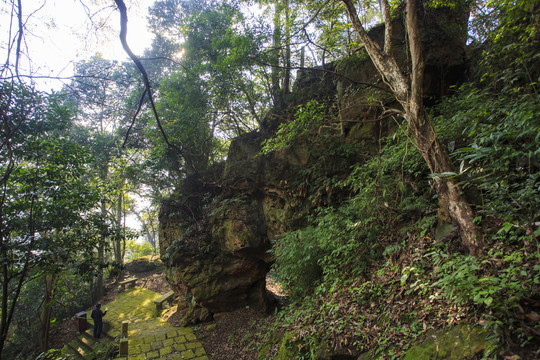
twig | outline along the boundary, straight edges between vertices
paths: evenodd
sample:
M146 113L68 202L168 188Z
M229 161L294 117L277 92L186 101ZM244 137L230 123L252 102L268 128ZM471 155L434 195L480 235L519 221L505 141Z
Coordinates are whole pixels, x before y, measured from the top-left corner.
M128 137L131 130L135 123L137 115L138 115L142 107L145 95L147 94L147 88L145 88L142 94L139 102L138 107L134 115L131 123L129 127L125 136L124 143L123 141L122 149L124 148L127 142Z

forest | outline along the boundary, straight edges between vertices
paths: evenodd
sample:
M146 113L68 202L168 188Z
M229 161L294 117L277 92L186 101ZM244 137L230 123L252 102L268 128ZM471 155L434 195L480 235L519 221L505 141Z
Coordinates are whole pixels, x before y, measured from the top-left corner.
M204 326L222 313L249 306L268 314L240 339L232 332L228 342L263 359L538 359L540 355L540 6L536 0L155 0L144 10L153 41L141 54L132 52L130 12L134 9L128 0L80 0L73 3L85 9L93 36L110 36L124 52L124 60L108 59L98 52L89 57L69 59L73 73L68 76L40 73L40 55L32 51L30 37L44 38L31 27L37 22L53 28L66 16L41 17L40 10L55 1L2 0L0 13L7 21L0 26L2 65L0 72L0 359L69 359L64 352L51 346L51 337L77 312L90 308L106 295L106 285L121 278L127 261L148 255L159 255L166 269L166 278L178 296L185 326ZM265 288L271 282L283 287L287 300L275 301ZM464 343L429 343L430 338L443 338L453 331ZM55 89L44 90L43 79L55 81ZM121 27L111 36L111 22Z

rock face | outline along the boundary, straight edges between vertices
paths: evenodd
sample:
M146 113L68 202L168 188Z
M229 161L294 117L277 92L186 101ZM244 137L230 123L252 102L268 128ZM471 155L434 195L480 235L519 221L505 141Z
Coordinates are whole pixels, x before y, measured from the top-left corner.
M305 226L307 215L318 207L339 203L348 196L330 185L347 176L350 166L374 155L377 151L379 138L392 132L395 126L391 120L381 118L382 110L365 100L374 98L388 106L396 102L388 92L366 55L358 53L339 62L299 73L291 99L283 108L275 110L266 117L259 131L247 134L233 140L225 163L196 176L188 177L169 199L162 204L160 214L160 250L169 283L190 305L186 323L210 319L213 314L248 306L265 308L269 306L265 290L265 277L272 263L270 250L274 239L285 232ZM426 54L428 69L425 86L428 97L440 95L451 85L460 79L465 69L465 43L460 31L457 36L434 36L442 31L432 22L426 22L429 29L426 48L435 49ZM262 141L273 136L282 122L293 120L298 107L314 100L321 106L306 132L287 147L267 155L260 155ZM402 22L396 21L394 39L396 52L403 51L404 39ZM375 28L371 33L378 38L382 36L381 28ZM433 41L442 41L444 45L432 46ZM364 83L372 83L377 87L369 87Z

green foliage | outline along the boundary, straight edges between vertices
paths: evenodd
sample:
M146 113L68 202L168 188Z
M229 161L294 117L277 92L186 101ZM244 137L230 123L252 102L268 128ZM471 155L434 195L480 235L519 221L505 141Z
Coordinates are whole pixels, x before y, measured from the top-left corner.
M315 41L323 49L323 53L318 55L323 58L323 63L339 60L357 50L362 46L356 36L354 36L350 24L343 15L343 5L339 2L307 1L304 7L312 14L317 13L318 15L314 24L316 31L307 38L302 40L310 42ZM376 0L359 1L357 5L360 18L366 28L371 28L383 22L380 2ZM389 1L394 9L398 2L394 1Z
M132 79L137 71L134 64L104 59L99 56L94 56L89 59L77 62L74 66L75 77L82 80L75 81L64 89L71 106L76 109L76 117L85 124L86 129L102 135L115 133L130 120L125 114L124 107L136 108L140 84Z
M93 250L98 242L98 233L107 229L95 208L103 196L101 183L94 178L90 169L93 159L87 150L75 142L70 133L73 121L71 108L64 106L64 97L57 94L47 96L23 85L14 85L3 81L0 97L2 123L3 127L0 151L0 178L2 190L0 220L0 258L3 264L2 280L3 284L2 302L7 316L1 318L2 334L11 336L6 352L19 353L23 342L28 349L29 330L36 334L35 321L38 312L53 306L49 300L43 303L45 289L42 283L48 274L57 274L60 280L66 279L59 275L66 271L74 272L77 264L92 260ZM55 301L66 294L61 292L56 297L53 292L63 287L58 281L47 293L47 300L51 295ZM88 273L80 282L85 283L92 274Z
M160 88L161 97L157 104L157 108L162 118L163 125L170 142L183 149L185 156L189 157L195 167L202 170L207 167L210 156L214 155L212 143L207 140L212 138L211 120L209 114L208 94L203 83L199 79L180 72L175 72L162 81ZM171 152L157 128L148 133L154 141L154 154L163 156L166 163L160 165L165 167L167 162L177 167L181 160L180 154Z
M408 149L407 145L402 142L396 142L394 136L386 140L388 146L383 149L383 157L373 157L365 163L357 165L348 178L341 182L330 186L339 186L350 191L354 194L353 198L339 207L321 209L312 217L312 225L289 233L277 240L272 250L276 259L274 266L277 278L285 284L296 297L316 288L325 289L349 274L363 273L370 261L380 256L381 251L380 247L385 227L397 219L409 219L419 217L433 210L429 202L429 193L412 187L410 179L417 179L427 172L417 152ZM395 182L395 173L402 173L402 181ZM427 183L424 179L423 187L427 187ZM317 182L316 176L311 182ZM417 196L422 192L425 196Z
M524 90L521 86L528 83L533 91L538 92L538 83L540 75L540 36L540 25L538 16L540 10L536 1L532 0L491 0L477 13L478 19L474 23L483 37L487 39L487 43L482 52L481 66L477 70L481 75L483 80L489 83L497 89L504 89L518 92Z
M139 243L134 240L128 240L126 243L126 261L135 259L154 254L154 250L151 244L147 242Z
M444 136L456 142L454 157L460 163L459 167L465 186L480 191L482 205L479 209L482 215L500 218L507 222L512 222L535 231L534 224L538 216L536 200L540 195L540 181L538 171L540 167L540 110L540 97L534 93L517 97L511 92L499 92L495 97L490 89L478 90L465 86L460 92L459 96L449 99L438 108L444 113L438 121L444 120L445 126Z
M428 0L424 2L427 7L435 7L433 8L442 7L447 7L453 9L470 9L472 5L473 7L477 1L473 0Z
M319 280L322 274L322 269L318 263L323 254L318 241L316 229L310 227L304 230L292 232L277 240L272 249L275 258L275 262L273 266L276 271L275 275L278 281L284 284L290 290L292 294L301 294L313 289L317 280Z
M504 248L495 248L490 250L487 256L476 258L466 255L436 252L431 254L435 268L436 280L431 286L441 290L441 295L448 301L458 307L465 307L473 305L485 314L485 326L494 330L503 331L510 337L516 336L519 340L522 347L533 340L530 330L516 314L523 311L522 305L534 297L540 285L540 268L538 264L539 252L530 252L524 249L510 251Z
M18 309L15 313L8 343L2 355L10 359L33 359L32 354L37 350L38 336L36 329L36 322L42 307L46 305L42 301L44 289L42 278L38 277L30 280L23 286L19 300ZM63 320L72 318L74 314L91 306L92 302L91 294L88 290L91 284L91 278L81 276L75 269L71 268L59 273L53 285L53 291L54 297L49 305L51 306L51 333L60 332ZM52 351L48 358L57 359L52 355L56 352Z
M481 306L486 306L491 312L492 316L502 318L508 316L511 311L516 309L517 305L526 298L532 295L534 285L540 284L540 277L537 265L532 268L522 266L526 263L535 262L538 257L538 253L528 254L518 251L505 255L497 251L491 250L489 258L483 259L475 258L467 255L436 253L432 255L438 279L432 286L439 287L446 298L460 306L470 303Z
M147 133L152 149L152 160L147 163L158 171L165 169L170 172L179 172L182 177L186 167L181 158L189 157L197 171L203 171L208 165L222 160L226 155L229 139L256 128L268 110L268 100L252 59L259 50L261 39L247 25L238 7L227 2L189 2L174 0L158 1L150 10L150 20L158 34L155 42L162 42L164 38L174 45L158 50L154 56L173 58L182 55L182 66L170 66L162 72L164 76L160 81L157 105L166 133L173 144L184 150L182 156L170 150L163 140L161 132L151 121L152 128ZM164 55L162 51L175 51ZM157 48L161 45L155 43L153 47Z
M321 125L325 114L325 106L319 103L315 100L313 100L304 105L299 106L292 121L281 123L275 136L264 141L262 146L261 153L267 154L273 151L278 151L291 145L302 136Z
M490 40L484 44L483 61L474 70L475 78L430 110L442 142L447 145L458 170L456 177L471 199L478 215L474 222L481 227L489 247L485 254L477 257L456 253L450 240L432 240L438 200L429 187L428 171L420 155L406 140L406 132L398 131L391 137L382 140L379 155L354 166L349 176L338 185L350 194L350 200L330 208L318 209L304 229L293 231L277 241L274 251L276 277L290 289L295 304L281 314L280 324L284 329L302 331L294 345L315 348L315 343L329 339L342 345L347 343L359 351L371 350L373 358L395 358L431 327L444 327L457 322L476 321L492 332L499 345L533 346L539 340L536 328L534 304L540 284L538 261L539 216L537 203L540 196L540 113L537 81L538 43L536 14L539 8L528 1L494 1L489 4L499 18L488 33ZM316 172L312 172L311 184L320 180Z

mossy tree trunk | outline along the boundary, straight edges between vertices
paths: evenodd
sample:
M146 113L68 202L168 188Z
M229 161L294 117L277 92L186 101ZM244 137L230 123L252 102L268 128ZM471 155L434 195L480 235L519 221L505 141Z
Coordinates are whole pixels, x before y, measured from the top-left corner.
M52 304L54 288L54 283L56 279L56 274L54 273L44 274L44 296L42 304L41 312L39 318L38 342L39 342L40 351L44 352L49 349L49 336L50 324L52 308Z
M368 35L357 13L352 0L342 0L346 8L353 27L364 44L366 50L385 83L392 89L395 97L403 108L403 114L407 121L408 127L416 146L427 163L432 174L454 173L455 170L447 150L440 142L429 116L426 112L423 103L423 86L425 63L424 61L417 15L417 0L407 0L406 7L405 27L408 38L411 71L410 75L406 76L391 53L391 27L390 8L388 0L382 0L385 29L385 43L383 49ZM452 219L460 227L463 244L471 254L475 255L482 251L483 242L479 232L473 222L474 214L459 185L455 180L436 175L434 183L441 202L447 209Z

